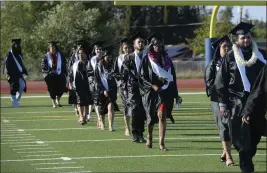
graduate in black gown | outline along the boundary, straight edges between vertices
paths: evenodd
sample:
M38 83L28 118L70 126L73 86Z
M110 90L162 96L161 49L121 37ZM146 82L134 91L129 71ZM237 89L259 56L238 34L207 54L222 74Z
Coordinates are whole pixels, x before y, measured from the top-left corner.
M248 24L242 22L229 32L233 35L233 43L232 50L228 53L223 61L222 65L216 76L215 85L217 91L221 115L226 117L230 116L231 121L232 137L232 142L235 148L239 153L239 164L242 172L254 172L254 166L252 162L252 155L251 148L245 150L242 136L246 136L247 131L243 130L241 113L243 109L255 80L266 63L266 52L258 48L256 43L252 39L250 32L250 29L255 25Z
M104 48L104 51L99 62L96 64L95 73L95 92L94 103L97 107L98 111L100 115L100 120L101 130L105 130L105 115L108 114L109 130L110 131L115 131L114 124L114 110L119 108L118 107L116 103L117 95L117 86L113 71L111 52L115 48L111 45Z
M56 108L57 106L62 107L60 103L60 101L61 97L66 90L66 78L67 76L66 61L64 57L58 48L57 43L56 41L53 41L49 42L49 52L47 52L42 60L41 66L43 74L44 79L47 85L48 91L50 95L51 101L52 99L53 108Z
M102 53L102 49L104 42L102 41L96 41L91 44L90 43L90 47L93 47L91 54L91 56L89 62L88 78L89 82L89 90L91 94L93 101L95 98L95 92L96 94L95 87L95 73L96 65L100 60ZM97 127L100 128L101 128L101 122L100 124L101 118L101 117L98 111L97 106L93 104L91 105L89 105L89 112L87 118L90 119L92 114L93 106L94 105L95 111L97 115L98 118L97 123Z
M89 57L88 52L86 50L87 44L85 40L77 40L73 48L70 56L68 60L68 80L69 92L68 103L72 105L73 105L75 112L77 117L79 117L79 112L77 106L76 99L77 101L76 94L75 90L69 88L73 88L71 86L71 83L69 81L70 76L69 75L71 71L72 73L73 68L73 64L78 61L79 61L78 52L78 51L82 45L84 50L85 48L85 52L89 59Z
M137 142L142 143L146 142L146 141L143 136L144 128L144 123L146 119L145 111L142 102L142 100L139 89L139 83L138 81L140 69L140 64L142 60L146 55L146 53L144 50L144 38L146 38L145 33L143 32L138 32L130 38L134 45L134 52L125 57L125 59L123 63L124 83L126 83L127 87L127 105L129 109L129 113L131 114L132 118L132 138L133 142Z
M122 65L126 56L130 53L131 53L131 47L129 44L129 39L126 37L125 37L122 39L118 42L116 42L120 44L119 52L119 56L116 59L114 63L113 71L114 71L117 84L117 85L119 88L119 94L120 96L123 109L123 112L125 124L125 134L126 136L130 136L131 134L130 125L130 121L131 115L127 106L127 84L123 78L124 77L122 72L123 70L123 66Z
M93 101L89 90L89 86L88 75L87 77L89 63L88 58L85 52L85 49L82 45L78 50L78 61L75 62L72 67L72 71L70 71L70 79L71 89L75 91L76 97L76 102L79 113L79 119L78 121L83 125L87 123L87 119L88 107L90 103L91 105Z
M20 106L19 102L21 98L23 91L26 92L26 78L28 75L28 73L23 63L23 58L21 51L21 39L12 39L12 45L11 49L7 54L5 60L5 72L7 76L7 79L10 85L10 92L12 104L13 107L18 107Z
M260 73L256 80L248 98L242 113L243 118L242 119L243 124L244 128L243 129L248 131L246 137L243 136L243 141L244 148L249 147L251 148L251 156L254 157L256 153L257 149L257 146L261 139L261 136L267 136L267 65L265 65L265 66Z
M227 53L231 50L231 45L229 37L226 35L213 42L212 45L213 49L215 49L215 52L212 60L207 66L205 71L205 75L206 91L208 97L210 97L211 104L211 108L214 115L214 121L215 119L217 129L218 129L223 148L223 153L220 158L221 162L226 162L227 167L228 166L233 165L233 163L231 153L231 145L230 122L229 118L224 119L224 118L220 113L218 99L217 93L214 84L217 72L221 66L223 59Z
M148 130L147 142L146 144L147 148L152 148L152 137L154 125L159 122L159 146L160 150L165 151L169 150L165 146L164 140L165 138L168 114L170 114L173 107L174 100L179 98L176 80L176 75L174 67L171 60L168 55L163 48L162 44L158 38L155 33L155 36L151 40L148 46L147 56L142 60L139 80L140 84L140 90L144 107L146 111Z

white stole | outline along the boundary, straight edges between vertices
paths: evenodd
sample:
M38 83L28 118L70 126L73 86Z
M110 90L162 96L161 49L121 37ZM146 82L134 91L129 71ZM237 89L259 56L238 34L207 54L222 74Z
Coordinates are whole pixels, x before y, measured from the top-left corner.
M152 70L157 76L165 79L166 81L167 79L167 83L161 87L164 90L168 88L169 84L169 83L173 81L173 75L171 73L171 66L168 70L168 72L155 63L155 62L148 57L149 60L151 64Z
M79 61L76 61L73 65L72 67L74 79L73 84L74 87L76 87L75 82L76 74L78 67Z
M134 51L135 57L135 61L137 72L138 73L139 72L139 68L140 66L141 60L146 54L146 53L144 50L142 53L142 57L141 58L139 57L137 53L135 52Z
M106 91L110 90L109 89L107 78L104 71L104 73L101 72L100 64L98 67L98 68L101 81Z
M90 61L94 71L95 71L96 66L97 62L97 58L99 58L97 56L93 56Z
M118 58L118 63L119 71L121 71L121 68L124 61L124 57L126 57L124 55L120 55Z
M246 70L245 66L240 64L236 63L240 73L242 81L244 88L245 91L250 92L251 86L251 85L248 79L246 74ZM259 51L258 49L256 54L258 59L265 64L266 64L266 61L263 56ZM244 55L243 54L240 48L238 49L240 54L240 55Z
M21 66L15 57L11 49L11 53L14 60L20 72L24 71L23 70ZM19 55L21 59L22 61L22 59L21 55Z
M61 64L62 62L61 55L58 51L57 53L57 74L60 75L61 73ZM52 56L51 58L49 51L47 54L48 59L47 57L48 63L48 65L51 69L52 67Z

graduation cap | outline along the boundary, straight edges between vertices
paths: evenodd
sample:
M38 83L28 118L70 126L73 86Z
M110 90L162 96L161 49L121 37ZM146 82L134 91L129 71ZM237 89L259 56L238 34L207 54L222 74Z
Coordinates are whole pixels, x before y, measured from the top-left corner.
M140 31L138 32L129 38L130 41L133 42L135 41L133 40L136 40L138 38L145 39L146 37L146 35L144 31Z
M225 41L230 42L230 37L229 39L228 35L226 35L218 39L212 43L212 48L215 49L217 48L222 41Z
M254 26L254 25L248 23L242 22L240 23L234 28L228 33L230 33L234 35L243 35L248 33Z
M130 40L126 37L123 37L123 38L116 42L116 44L128 43L129 41Z
M87 43L86 42L85 40L78 40L76 41L75 42L76 47L77 46L81 46Z
M51 45L55 45L59 42L57 41L49 41L48 44Z
M12 39L11 42L19 45L21 43L21 39Z
M103 55L102 57L104 57L111 54L112 52L115 48L113 45L107 45L109 46L105 46L103 49L104 54Z
M162 41L163 37L164 36L160 33L153 32L152 34L151 34L145 39L148 43L151 42L152 38L155 38L159 40L160 41Z
M102 47L104 43L104 41L96 41L92 43L88 46L92 46L92 47L96 45Z

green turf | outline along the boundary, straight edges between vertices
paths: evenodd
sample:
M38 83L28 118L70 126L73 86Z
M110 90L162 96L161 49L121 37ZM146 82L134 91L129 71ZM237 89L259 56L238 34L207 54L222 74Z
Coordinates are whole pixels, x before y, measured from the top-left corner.
M124 135L124 122L122 114L116 111L115 118L115 132L103 131L96 128L96 116L94 112L93 118L87 125L83 126L78 124L72 107L67 105L67 97L62 98L62 102L65 107L53 109L49 98L27 98L21 99L21 108L11 108L10 99L1 99L1 172L9 173L18 172L80 172L84 171L99 172L239 172L239 166L230 167L226 167L224 163L219 162L219 158L221 153L221 146L212 113L210 111L209 99L204 94L200 95L182 95L183 99L183 103L180 109L174 109L173 114L177 123L173 124L168 120L167 134L165 144L170 150L167 152L163 152L158 149L158 128L156 124L154 131L153 148L148 150L144 144L138 144L131 142L131 138ZM257 154L254 158L255 169L258 173L266 171L266 139L262 139ZM238 163L238 157L237 153L233 148L233 157L235 162ZM69 161L64 161L59 157L69 157L73 159ZM45 144L37 144L36 141L41 141ZM72 167L68 168L57 169L60 167ZM17 129L22 129L25 131L17 131Z

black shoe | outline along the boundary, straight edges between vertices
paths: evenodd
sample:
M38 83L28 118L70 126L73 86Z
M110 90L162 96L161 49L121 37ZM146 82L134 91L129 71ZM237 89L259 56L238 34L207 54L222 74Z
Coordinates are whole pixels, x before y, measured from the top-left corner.
M138 142L139 140L140 139L136 136L138 135L133 135L132 140L134 142Z
M143 136L139 136L139 143L143 143L147 142L144 138Z

